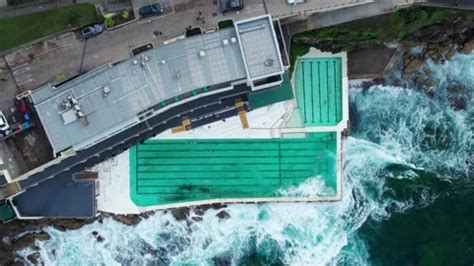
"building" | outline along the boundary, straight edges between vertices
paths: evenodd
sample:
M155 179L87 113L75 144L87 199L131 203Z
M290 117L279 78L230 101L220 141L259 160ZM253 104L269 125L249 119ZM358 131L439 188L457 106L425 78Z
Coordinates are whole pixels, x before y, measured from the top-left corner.
M235 27L190 37L143 53L135 57L115 65L109 64L105 65L63 84L56 86L48 84L31 92L29 96L44 127L55 154L71 149L76 152L92 146L120 132L152 117L167 107L179 104L184 100L215 91L232 91L236 85L246 84L254 91L277 86L282 82L285 69L279 46L270 16L266 16L237 22Z

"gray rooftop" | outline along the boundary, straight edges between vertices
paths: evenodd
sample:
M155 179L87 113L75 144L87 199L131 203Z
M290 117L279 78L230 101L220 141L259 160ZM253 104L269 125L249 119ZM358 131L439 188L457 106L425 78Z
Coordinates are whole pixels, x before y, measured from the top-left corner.
M281 57L271 19L269 16L263 16L255 19L240 21L236 23L236 27L239 37L249 78L251 80L267 77L278 73L283 74L283 65L281 61Z
M196 89L232 81L249 79L246 68L250 69L251 77L259 76L282 70L276 40L274 42L270 16L256 18L256 24L249 21L238 26L242 29L237 37L236 28L230 28L194 36L148 51L116 65L107 64L56 87L49 84L32 91L30 96L44 127L54 152L57 153L72 146L76 151L85 148L137 123L139 119L137 114L163 101ZM265 66L263 61L271 57L275 63L271 66ZM263 28L255 30L250 28L263 24ZM247 67L244 62L242 51L246 54ZM255 53L262 55L249 57Z

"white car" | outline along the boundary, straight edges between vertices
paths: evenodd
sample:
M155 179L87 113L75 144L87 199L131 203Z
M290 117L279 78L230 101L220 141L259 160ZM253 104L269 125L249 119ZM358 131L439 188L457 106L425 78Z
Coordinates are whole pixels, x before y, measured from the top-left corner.
M291 5L295 5L300 3L304 3L307 1L305 0L287 0L287 3Z
M9 129L10 128L7 120L2 111L0 111L0 131L5 131Z

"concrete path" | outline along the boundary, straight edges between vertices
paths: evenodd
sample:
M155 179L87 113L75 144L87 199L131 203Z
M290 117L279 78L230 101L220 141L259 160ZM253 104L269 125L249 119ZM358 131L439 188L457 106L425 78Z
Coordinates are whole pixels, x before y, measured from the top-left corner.
M265 0L268 12L274 17L279 19L290 18L291 16L291 20L299 20L304 19L314 13L325 12L338 9L343 8L375 2L377 0L326 0L308 1L294 5L288 4L286 0Z
M335 25L367 17L375 16L395 11L397 8L408 6L414 3L421 2L417 0L378 0L378 1L371 3L354 7L336 10L331 12L315 14L310 17L307 20L298 22L292 23L285 29L293 34L303 32L312 29Z

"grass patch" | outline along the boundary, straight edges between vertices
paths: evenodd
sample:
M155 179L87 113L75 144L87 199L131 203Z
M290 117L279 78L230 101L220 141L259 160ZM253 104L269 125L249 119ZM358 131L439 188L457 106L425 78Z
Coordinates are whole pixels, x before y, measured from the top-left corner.
M402 9L393 13L358 20L342 24L301 33L294 36L296 43L300 38L324 39L328 39L328 44L337 50L352 51L356 49L386 42L396 41L411 33L415 32L426 26L428 26L450 16L462 11L455 9L451 9L431 7L410 7L412 8Z
M0 20L0 51L12 48L63 30L70 29L83 26L101 21L101 18L98 16L94 5L90 4L77 4L62 8L49 10L26 15L3 19Z
M186 37L192 37L190 36L200 35L202 32L200 28L199 27L195 27L195 28L190 29L186 31Z
M290 76L293 72L293 71L296 61L298 57L303 55L309 52L309 48L310 48L308 45L294 42L291 44L290 51L290 66L289 70Z

